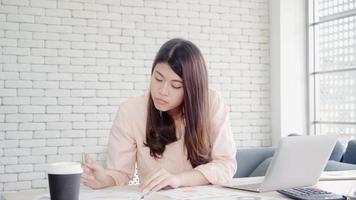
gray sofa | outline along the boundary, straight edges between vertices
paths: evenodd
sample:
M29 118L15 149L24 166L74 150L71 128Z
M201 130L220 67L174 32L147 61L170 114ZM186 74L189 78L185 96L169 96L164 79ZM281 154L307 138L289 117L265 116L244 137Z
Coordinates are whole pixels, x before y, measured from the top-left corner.
M271 161L273 155L276 149L272 147L260 147L262 148L242 149L237 149L236 157L238 165L234 178L239 177L247 177L262 176L265 174L268 167ZM343 145L338 141L335 146L330 157L328 162L324 170L327 171L352 170L356 170L356 139L349 141L345 151Z

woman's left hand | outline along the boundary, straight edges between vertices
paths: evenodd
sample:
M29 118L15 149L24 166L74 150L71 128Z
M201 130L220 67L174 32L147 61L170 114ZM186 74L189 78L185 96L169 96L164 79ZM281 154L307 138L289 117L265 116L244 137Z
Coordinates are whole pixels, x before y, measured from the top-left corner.
M176 174L172 174L165 170L166 169L161 169L149 177L141 183L139 187L141 191L145 192L144 193L152 191L154 192L166 187L175 188L177 188L182 185L181 184L180 176Z

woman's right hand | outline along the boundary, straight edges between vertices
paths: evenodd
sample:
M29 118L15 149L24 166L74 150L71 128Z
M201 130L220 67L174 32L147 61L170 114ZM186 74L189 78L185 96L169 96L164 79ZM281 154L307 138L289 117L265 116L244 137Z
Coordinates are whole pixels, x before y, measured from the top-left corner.
M81 181L86 185L93 189L98 189L113 186L115 185L115 182L112 177L107 174L105 168L102 166L98 164L87 154L85 154L85 156L83 166L83 172L81 176Z

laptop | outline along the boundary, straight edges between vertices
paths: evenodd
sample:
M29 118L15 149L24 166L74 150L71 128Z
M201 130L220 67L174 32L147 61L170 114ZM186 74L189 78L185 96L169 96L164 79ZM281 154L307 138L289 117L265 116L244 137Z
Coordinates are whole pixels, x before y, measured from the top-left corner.
M325 167L335 145L338 137L334 135L323 135L321 136L294 136L282 138L269 166L266 173L265 177L261 179L254 179L260 181L253 183L240 183L233 182L223 185L226 187L250 191L257 192L264 192L282 189L315 185L317 183L322 172Z

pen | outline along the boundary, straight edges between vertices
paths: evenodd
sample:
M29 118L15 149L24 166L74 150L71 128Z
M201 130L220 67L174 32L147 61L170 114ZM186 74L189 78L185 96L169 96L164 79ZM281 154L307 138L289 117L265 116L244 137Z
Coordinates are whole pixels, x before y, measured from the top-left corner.
M85 166L85 154L82 154L82 165Z
M139 198L139 200L145 199L145 197L149 196L151 193L151 191L147 191L149 192L144 192Z

